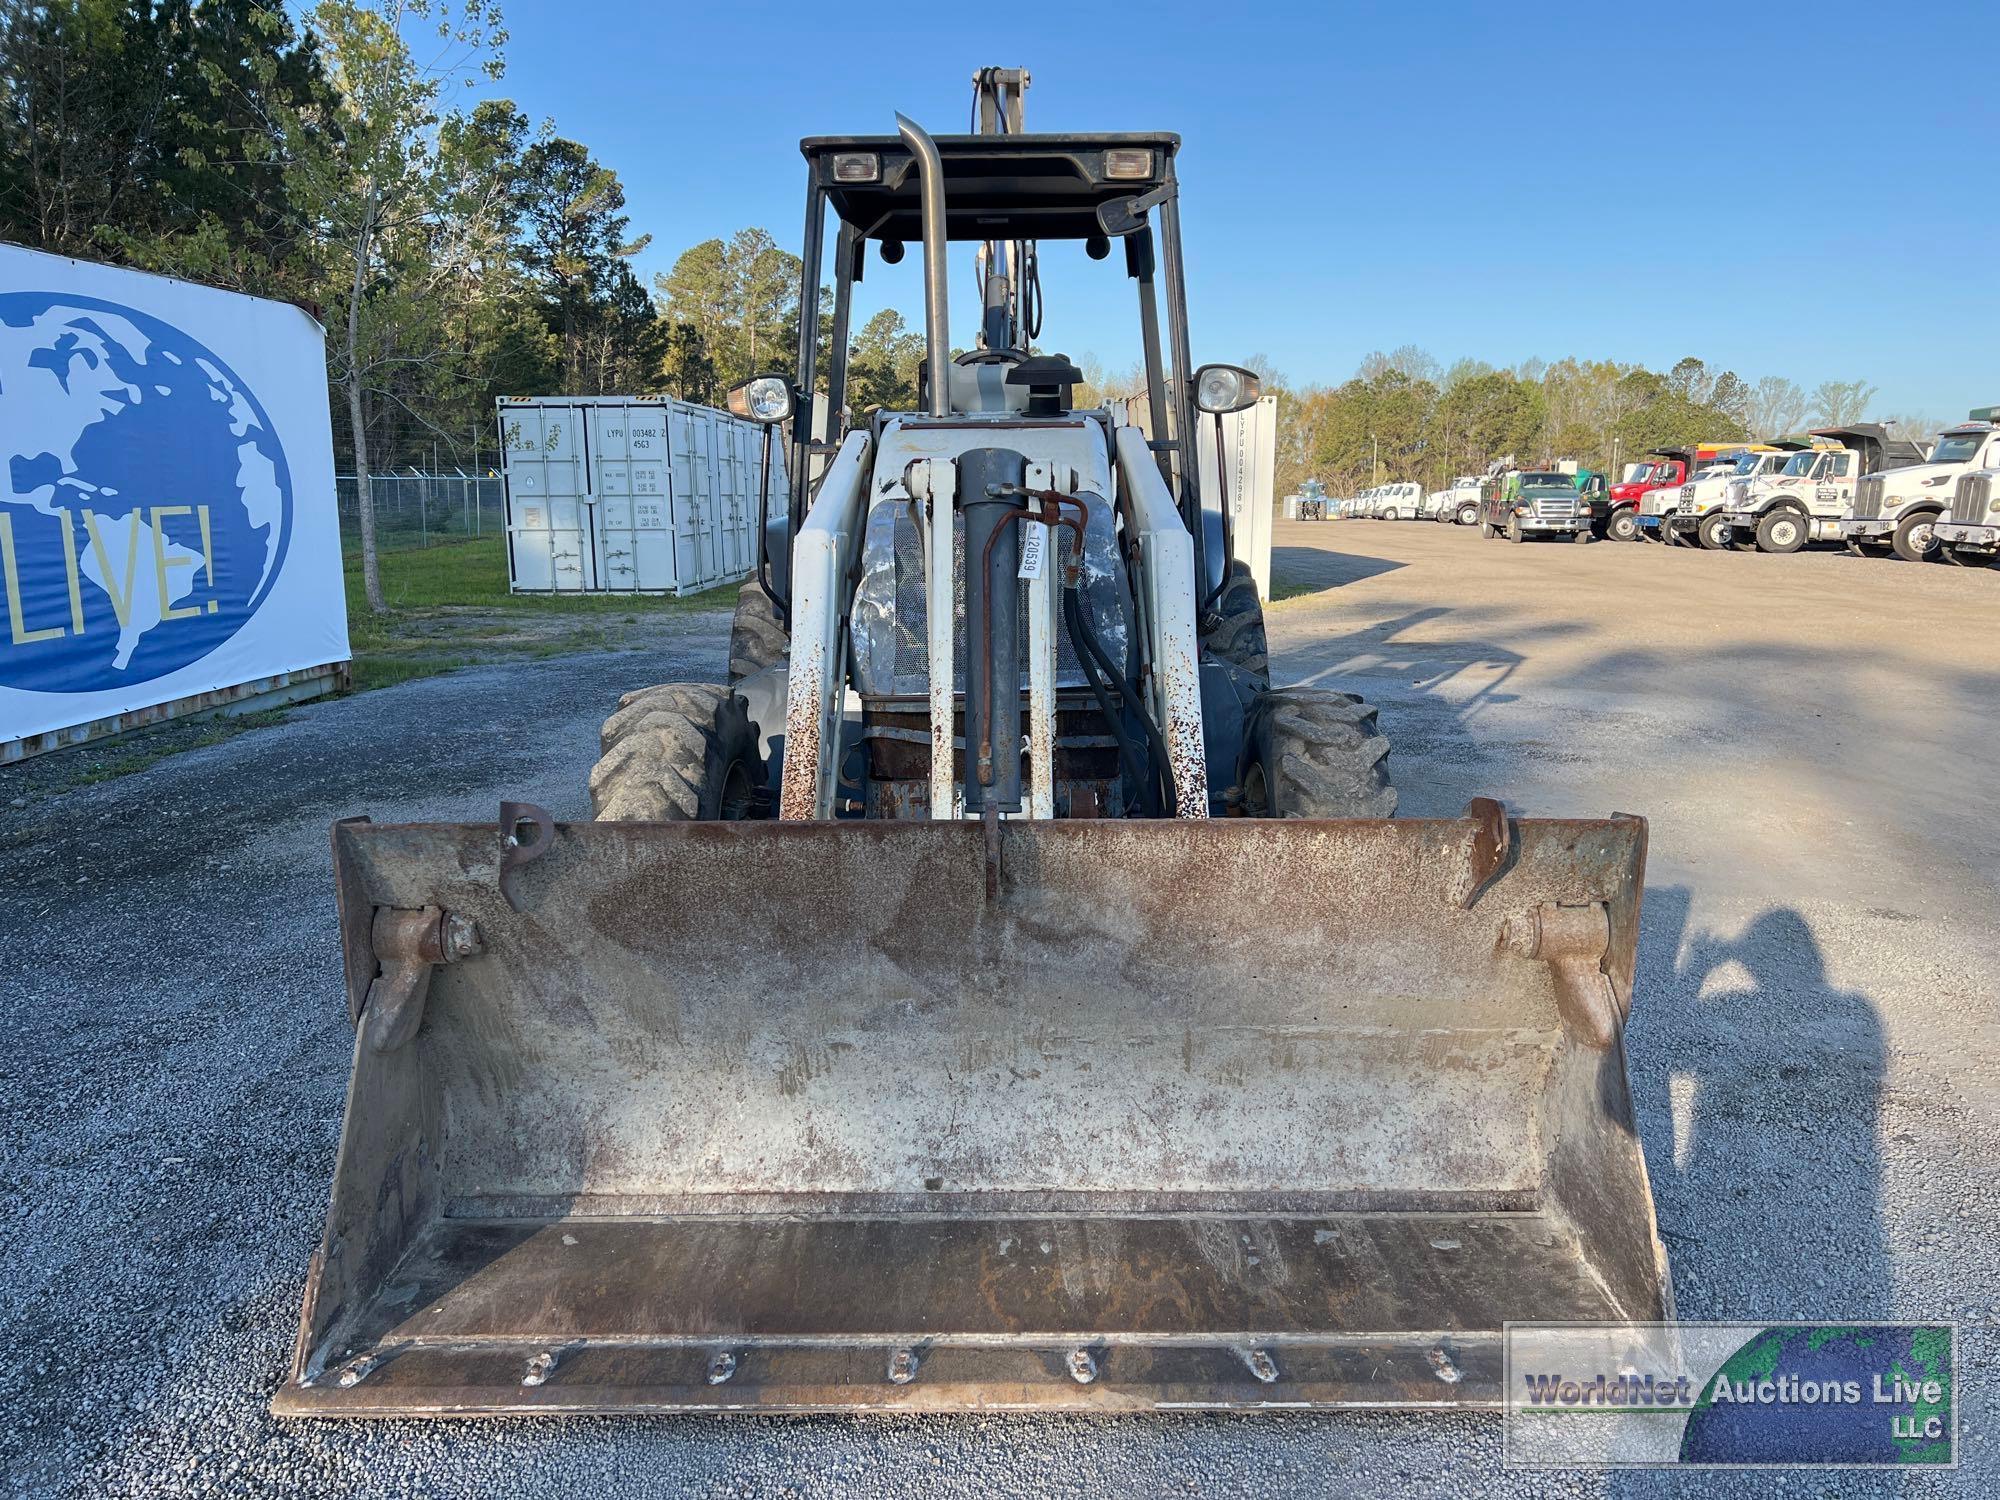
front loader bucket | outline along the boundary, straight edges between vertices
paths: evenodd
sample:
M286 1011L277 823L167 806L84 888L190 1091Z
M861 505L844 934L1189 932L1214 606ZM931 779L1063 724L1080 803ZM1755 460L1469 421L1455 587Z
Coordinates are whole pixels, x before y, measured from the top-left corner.
M311 1268L294 1368L273 1404L281 1415L449 1415L547 1411L1157 1409L1496 1404L1504 1321L1663 1319L1671 1303L1619 1040L1630 997L1645 837L1639 819L1513 822L1481 802L1464 821L1025 822L1001 824L994 890L977 823L577 824L507 843L496 826L337 826L335 837L349 992L360 1026L328 1222Z

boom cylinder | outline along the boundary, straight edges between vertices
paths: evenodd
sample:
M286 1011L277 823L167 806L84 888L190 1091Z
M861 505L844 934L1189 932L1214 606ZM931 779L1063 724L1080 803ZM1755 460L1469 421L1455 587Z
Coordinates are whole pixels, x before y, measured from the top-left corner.
M964 529L967 688L964 805L968 812L983 812L990 796L997 811L1019 812L1022 805L1021 636L1019 570L1021 502L1017 493L990 494L994 487L1022 487L1026 476L1026 457L1013 450L986 448L965 451L957 461Z

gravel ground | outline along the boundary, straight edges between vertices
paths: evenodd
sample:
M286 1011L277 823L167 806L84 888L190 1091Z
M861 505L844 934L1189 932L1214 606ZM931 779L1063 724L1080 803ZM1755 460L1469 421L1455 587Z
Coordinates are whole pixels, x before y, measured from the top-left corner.
M1965 1465L1956 1475L1533 1475L1501 1469L1498 1419L1476 1416L514 1421L476 1425L275 1423L264 1408L288 1361L305 1261L320 1229L351 1040L340 998L324 830L336 815L490 821L503 794L579 817L598 724L619 691L653 681L721 674L726 617L664 621L639 650L481 668L294 711L284 723L15 809L0 775L0 935L9 963L8 1104L0 1125L0 1368L13 1418L0 1440L0 1474L16 1494L833 1494L885 1488L947 1494L1985 1495L2000 1489L1994 1385L2000 1281L1994 845L1975 812L2000 773L1990 714L2000 688L2000 578L1816 554L1780 559L1623 546L1512 548L1434 525L1281 524L1278 574L1309 591L1272 608L1278 676L1356 688L1383 705L1407 814L1451 814L1480 791L1532 812L1642 811L1652 819L1652 856L1630 1056L1639 1116L1684 1318L1954 1318L1960 1321Z

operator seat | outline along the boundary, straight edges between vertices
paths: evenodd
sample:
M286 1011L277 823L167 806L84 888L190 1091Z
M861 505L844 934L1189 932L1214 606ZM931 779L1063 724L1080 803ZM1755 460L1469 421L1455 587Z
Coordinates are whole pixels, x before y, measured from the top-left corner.
M1007 384L1006 376L1027 357L1023 351L1011 349L969 351L958 356L949 368L947 379L947 406L952 413L961 414L1026 411L1029 394L1025 387Z

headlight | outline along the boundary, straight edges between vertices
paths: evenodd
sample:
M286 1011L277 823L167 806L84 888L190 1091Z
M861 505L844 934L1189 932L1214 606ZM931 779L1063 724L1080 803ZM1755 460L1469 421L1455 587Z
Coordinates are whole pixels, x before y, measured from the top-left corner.
M726 406L731 413L764 424L781 422L792 413L793 396L788 377L776 374L767 374L754 377L731 388L727 393Z
M1988 508L1990 514L2000 514L2000 498L1996 498L1991 501Z
M1223 414L1243 409L1255 403L1260 397L1260 378L1247 369L1225 365L1208 365L1197 370L1195 377L1197 404L1201 410L1215 414Z
M1150 150L1121 148L1108 150L1105 157L1105 173L1107 178L1115 180L1140 180L1153 176L1153 155Z

